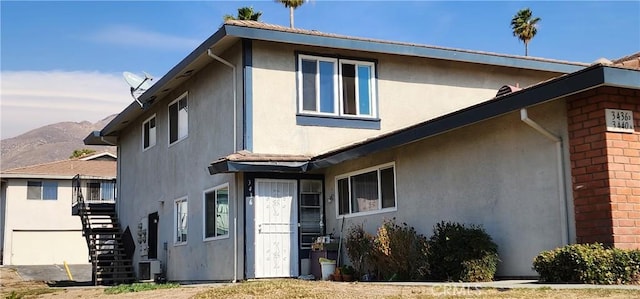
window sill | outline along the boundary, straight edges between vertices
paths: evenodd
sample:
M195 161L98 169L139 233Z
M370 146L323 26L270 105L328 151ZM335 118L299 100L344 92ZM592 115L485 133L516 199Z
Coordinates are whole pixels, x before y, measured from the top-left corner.
M204 238L203 241L203 242L207 242L221 240L229 239L229 234L215 237Z
M397 211L397 207L393 207L391 208L387 208L378 210L362 212L353 213L342 215L337 215L336 219L346 218L350 218L364 216L386 213L391 212L395 212Z
M187 244L187 242L181 242L179 243L174 243L173 246L175 247L186 246Z
M169 143L168 148L170 148L174 146L179 143L188 138L188 135L185 136L171 143Z
M296 124L302 126L318 126L329 127L348 128L380 130L380 118L368 118L327 116L319 115L297 114L296 117Z
M144 148L144 146L142 151L145 152L150 150L154 148L155 147L155 143L154 145L152 145L146 148Z

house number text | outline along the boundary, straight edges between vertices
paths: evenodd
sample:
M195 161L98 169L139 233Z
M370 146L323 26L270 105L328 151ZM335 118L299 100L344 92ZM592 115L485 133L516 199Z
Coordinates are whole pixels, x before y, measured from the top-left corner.
M607 131L616 132L625 132L634 133L634 126L633 111L629 110L609 109L605 109L607 127Z

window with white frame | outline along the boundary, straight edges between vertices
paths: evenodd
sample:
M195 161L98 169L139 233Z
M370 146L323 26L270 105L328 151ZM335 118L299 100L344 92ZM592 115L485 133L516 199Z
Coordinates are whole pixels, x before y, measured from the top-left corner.
M177 99L170 103L168 107L169 121L169 144L172 144L181 140L187 137L188 133L188 93L186 92Z
M229 233L229 186L227 183L204 192L204 238L205 240L214 238L227 237Z
M86 200L89 201L100 201L101 189L101 185L99 181L93 181L91 182L87 182L86 185L87 189L86 196Z
M101 199L105 201L112 201L116 199L116 186L115 181L105 181L101 182Z
M152 147L156 144L156 118L155 114L143 122L142 129L143 141L142 139L143 146L143 150L145 150Z
M115 181L91 181L86 183L86 196L85 200L90 201L115 201L115 196L116 188Z
M32 200L58 200L58 183L54 181L27 181L27 199Z
M183 244L187 242L188 218L188 213L187 198L183 198L175 200L174 205L174 229L175 227L174 242L176 244Z
M376 95L375 64L372 62L304 55L298 55L298 83L299 113L306 114L371 118L376 117Z
M336 177L336 196L338 200L338 215L345 215L363 213L370 213L378 211L391 210L395 209L396 205L395 186L395 168L394 163L390 163L350 173Z

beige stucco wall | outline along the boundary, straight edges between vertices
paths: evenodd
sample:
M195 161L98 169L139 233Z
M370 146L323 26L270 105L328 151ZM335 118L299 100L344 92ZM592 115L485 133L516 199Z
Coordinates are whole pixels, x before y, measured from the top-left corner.
M501 262L498 271L500 276L532 276L537 274L531 268L532 259L541 251L555 248L575 239L573 219L569 218L569 226L564 217L564 201L559 195L558 165L555 144L520 121L518 111L494 119L446 133L432 138L332 167L326 170L326 194L335 194L335 176L389 162L395 162L396 176L397 211L365 216L345 218L345 231L354 223L363 223L369 232L374 233L384 219L395 217L399 223L406 222L428 237L432 234L434 225L443 220L482 225L498 244ZM564 101L558 101L529 109L529 116L548 130L566 139L567 135ZM327 232L339 235L342 218L337 219L336 200L326 204ZM564 149L565 167L568 167L568 152Z
M391 55L300 46L268 42L254 41L252 49L253 60L252 77L253 122L251 126L253 131L253 151L260 153L301 154L316 154L430 119L493 98L500 87L508 84L526 86L559 75L553 73L439 60ZM296 81L296 67L297 61L296 50L306 54L333 56L340 55L352 59L377 60L376 69L378 76L378 108L381 121L379 129L354 129L296 125L297 102Z
M232 280L234 276L234 259L233 216L236 211L237 188L235 176L231 174L210 175L206 167L213 161L234 151L233 138L232 73L231 69L212 59L212 63L193 75L186 83L180 86L134 121L121 135L119 142L119 194L118 213L123 229L128 227L137 239L138 223L146 224L148 215L155 212L159 213L158 258L166 267L168 280ZM203 241L203 191L228 182L230 189L230 237L218 240ZM188 137L170 146L168 142L168 104L184 93L188 91ZM174 199L188 197L188 233L186 245L174 245ZM142 151L142 122L155 113L157 144L146 151ZM241 69L241 48L237 45L222 56ZM134 265L147 258L141 250L150 244L136 242ZM242 124L242 89L238 89L238 123ZM238 276L242 277L243 264L240 260ZM238 70L238 82L242 82L242 72ZM242 135L238 130L238 141L241 145ZM241 259L242 253L241 246L238 250ZM167 243L166 251L162 243Z
M252 95L246 99L251 106L247 107L249 132L243 132L242 52L239 42L221 55L237 67L237 140L233 141L232 94L233 90L231 72L226 66L214 61L156 103L119 134L119 195L118 212L123 229L128 227L136 238L138 224L145 224L150 213L159 212L158 259L165 263L168 280L230 280L234 278L234 259L238 259L237 272L238 278L243 278L244 271L243 224L243 183L241 175L225 174L209 175L206 167L214 160L241 149L246 133L252 152L286 154L315 154L414 124L492 98L501 85L519 83L524 86L549 78L555 74L406 57L308 47L252 41L251 85L247 87ZM352 58L377 59L379 111L381 130L336 128L296 125L296 51L319 54L344 55ZM203 242L203 191L228 182L230 189L230 238ZM168 146L168 103L188 91L189 103L189 137L172 145ZM187 197L189 216L187 245L174 245L174 199ZM154 114L156 115L157 145L145 151L141 150L142 122ZM347 168L369 163L362 160L331 169L327 179L332 185L333 176ZM147 258L144 254L147 244L135 244L134 265ZM413 161L397 159L398 168L411 169ZM419 193L418 186L407 183L406 196ZM237 226L239 236L235 247L233 215L239 215ZM335 215L328 213L328 221L336 227ZM399 209L397 213L413 217L408 211ZM414 150L406 154L417 155L421 150ZM402 172L406 178L412 175Z
M5 214L6 190L6 183L4 180L0 180L0 264L4 264L3 263L2 259L4 258L3 250L4 252L4 245L5 223Z
M27 179L7 179L6 188L6 205L4 209L4 226L3 263L8 265L13 264L61 264L65 261L70 264L88 264L88 248L82 235L80 218L71 214L72 193L71 180L53 180L58 182L58 200L27 200ZM39 248L50 252L24 259L24 253L30 251L33 244L45 245ZM23 257L14 261L13 256L19 254ZM27 237L37 236L37 240L29 241ZM18 240L17 244L12 243L14 239Z

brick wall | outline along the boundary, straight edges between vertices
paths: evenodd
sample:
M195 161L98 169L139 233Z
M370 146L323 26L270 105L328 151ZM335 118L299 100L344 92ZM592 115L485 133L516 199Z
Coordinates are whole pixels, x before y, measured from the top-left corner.
M567 105L572 184L574 196L575 216L577 243L593 242L599 242L622 248L640 248L640 91L609 87L600 88L572 96L567 99ZM606 132L605 109L633 110L635 133Z

